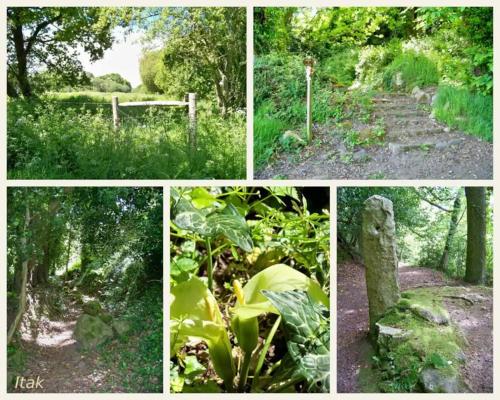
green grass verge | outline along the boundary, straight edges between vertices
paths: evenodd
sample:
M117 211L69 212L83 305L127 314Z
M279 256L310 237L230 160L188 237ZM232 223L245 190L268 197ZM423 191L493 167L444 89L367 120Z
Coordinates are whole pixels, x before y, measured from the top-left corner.
M111 94L103 94L88 92L53 94L35 101L16 100L7 102L8 118L7 124L8 138L8 176L12 179L196 179L233 179L245 177L246 137L245 115L235 113L225 118L221 117L212 103L200 101L198 105L198 128L197 151L193 154L188 145L188 128L187 113L179 108L137 107L123 110L121 128L115 132L112 122L110 99ZM122 101L154 99L159 96L146 96L138 94L120 94Z
M437 98L433 106L433 108L436 119L455 129L459 129L489 142L493 142L493 97L470 92L467 89L450 86L439 86L437 94Z

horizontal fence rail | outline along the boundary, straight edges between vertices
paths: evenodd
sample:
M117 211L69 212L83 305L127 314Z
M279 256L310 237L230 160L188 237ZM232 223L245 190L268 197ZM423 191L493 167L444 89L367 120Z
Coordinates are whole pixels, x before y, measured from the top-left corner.
M197 134L196 93L188 93L188 101L163 100L153 101L139 101L119 103L118 97L113 95L111 103L112 107L114 128L118 129L120 125L119 107L155 106L180 106L188 108L189 130L189 135L188 139L191 152L196 150Z

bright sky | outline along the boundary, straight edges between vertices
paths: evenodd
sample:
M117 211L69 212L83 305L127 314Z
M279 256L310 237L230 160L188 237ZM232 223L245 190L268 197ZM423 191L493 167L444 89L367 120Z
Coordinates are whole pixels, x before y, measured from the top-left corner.
M96 76L112 73L118 73L131 83L132 87L138 86L141 82L139 70L139 59L141 55L141 51L144 46L139 42L143 32L133 32L124 37L124 29L119 27L114 30L113 35L117 40L110 49L106 51L103 58L91 64L88 55L81 50L79 58L85 71L89 72Z

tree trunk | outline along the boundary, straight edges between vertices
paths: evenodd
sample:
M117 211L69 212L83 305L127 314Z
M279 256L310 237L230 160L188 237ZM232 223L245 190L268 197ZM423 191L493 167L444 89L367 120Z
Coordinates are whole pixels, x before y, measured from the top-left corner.
M467 206L467 243L466 262L465 281L470 283L479 285L484 284L485 277L486 255L486 189L483 187L465 187Z
M25 45L25 41L21 24L16 24L12 29L13 38L15 47L17 66L16 76L18 81L20 91L24 97L32 97L32 91L31 86L29 82L28 76L27 59L27 55Z
M454 201L449 227L449 229L445 244L441 259L438 268L442 271L446 273L448 269L449 257L449 252L457 229L458 223L458 219L461 206L461 189L459 188Z
M16 331L20 323L25 310L26 304L26 297L28 274L28 264L31 257L29 254L24 254L23 257L24 259L21 266L21 281L19 295L19 303L17 313L11 325L8 330L7 341L7 345L11 342ZM21 240L21 247L25 253L27 249L27 235L30 223L30 212L28 200L26 199L25 227L25 231L23 236Z
M19 96L19 95L13 83L8 79L7 82L7 95L12 98L18 98Z

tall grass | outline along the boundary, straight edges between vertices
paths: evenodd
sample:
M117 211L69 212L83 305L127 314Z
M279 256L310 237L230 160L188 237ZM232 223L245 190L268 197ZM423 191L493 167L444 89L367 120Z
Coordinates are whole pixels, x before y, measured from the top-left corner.
M411 90L416 86L423 87L435 85L439 84L439 72L434 62L424 55L412 51L408 51L398 55L386 68L384 72L383 79L384 87L387 89L392 89L395 85L395 79L398 74L401 76L403 85L407 90Z
M235 114L223 119L209 103L199 102L198 113L198 136L197 151L192 153L188 145L188 123L185 110L174 108L165 109L136 107L124 110L120 129L116 132L112 126L111 107L106 104L83 104L108 99L111 95L81 94L63 93L32 102L17 100L8 102L8 176L12 179L213 179L245 178L245 121L243 115ZM131 94L120 94L125 100L145 99L143 95ZM69 103L60 103L61 98ZM153 99L158 96L145 96Z
M265 112L265 107L261 107L256 113L254 119L254 169L258 170L265 166L271 156L276 149L279 137L283 134L288 124L270 115Z
M473 93L463 88L459 88L451 86L439 86L437 93L437 97L433 107L436 118L451 127L462 130L487 141L492 142L493 138L493 100L492 96L488 96L477 93Z

